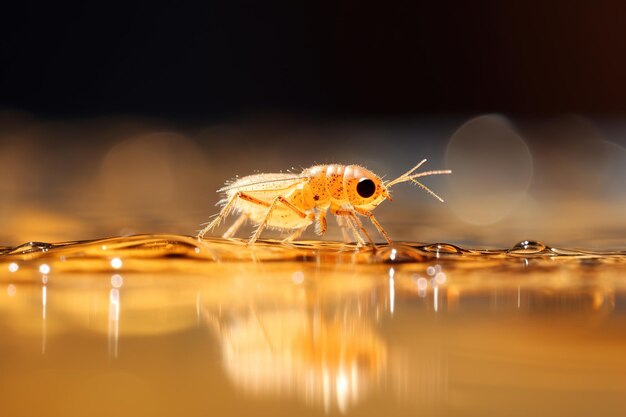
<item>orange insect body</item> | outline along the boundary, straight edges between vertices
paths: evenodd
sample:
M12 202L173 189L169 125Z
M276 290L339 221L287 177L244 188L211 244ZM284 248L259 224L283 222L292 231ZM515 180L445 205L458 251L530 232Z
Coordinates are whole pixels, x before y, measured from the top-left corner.
M390 238L370 212L386 199L392 200L388 188L398 183L408 181L415 183L442 201L439 197L415 179L422 176L451 173L448 171L432 171L412 174L426 159L411 170L394 180L386 183L378 176L366 168L356 165L318 165L308 168L297 174L257 174L244 177L233 182L217 191L225 193L222 211L199 233L198 238L202 238L207 232L217 227L222 220L232 212L236 212L241 215L223 236L230 238L247 219L254 222L259 226L248 243L254 243L265 228L294 231L286 240L296 239L309 225L315 222L317 234L324 234L326 230L326 213L329 211L336 216L346 241L350 240L347 230L351 231L358 244L364 244L363 235L373 244L372 240L357 215L368 217L374 225L390 244Z

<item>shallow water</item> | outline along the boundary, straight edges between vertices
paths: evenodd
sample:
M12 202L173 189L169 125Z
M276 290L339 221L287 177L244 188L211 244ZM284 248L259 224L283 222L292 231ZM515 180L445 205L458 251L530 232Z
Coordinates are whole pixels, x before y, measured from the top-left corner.
M521 242L505 250L471 250L447 244L399 243L376 250L329 242L299 242L288 246L269 240L250 247L238 240L209 239L201 243L189 236L143 235L93 241L52 244L33 242L16 247L0 247L0 415L22 416L209 415L514 415L623 415L626 405L626 253L556 249L537 242Z

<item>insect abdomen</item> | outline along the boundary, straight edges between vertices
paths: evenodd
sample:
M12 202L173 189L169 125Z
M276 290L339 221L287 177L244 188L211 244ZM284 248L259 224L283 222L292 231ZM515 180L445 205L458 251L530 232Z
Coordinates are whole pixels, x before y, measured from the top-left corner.
M327 204L330 197L327 187L327 169L328 165L318 165L307 169L302 173L308 177L308 181L303 188L304 192L304 196L307 206L312 207L319 206L323 206Z

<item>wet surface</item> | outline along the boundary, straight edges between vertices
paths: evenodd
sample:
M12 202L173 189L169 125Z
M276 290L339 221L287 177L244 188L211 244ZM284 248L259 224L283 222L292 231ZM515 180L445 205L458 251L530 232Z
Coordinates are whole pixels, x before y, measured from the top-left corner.
M626 253L553 248L540 242L523 241L502 250L474 250L443 243L400 243L375 250L330 242L305 241L287 245L268 240L249 247L241 240L208 239L200 243L193 237L170 235L141 235L128 237L56 244L32 242L16 247L0 247L0 415L24 416L119 415L182 416L221 415L430 415L453 416L482 415L622 415L626 405L626 280Z

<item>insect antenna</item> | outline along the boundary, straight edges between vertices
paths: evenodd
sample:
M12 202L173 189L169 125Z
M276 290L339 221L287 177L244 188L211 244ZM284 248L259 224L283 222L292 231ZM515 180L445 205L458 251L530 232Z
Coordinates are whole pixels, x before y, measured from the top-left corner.
M410 181L421 188L440 201L443 202L444 200L431 190L423 184L415 179L417 178L434 175L449 174L451 173L451 170L436 170L423 172L415 174L413 173L428 160L424 159L410 170L403 174L397 178L385 184L385 186L388 190L391 186L401 183Z
M416 170L428 160L424 159L411 169L394 180L385 185L387 186L385 187L389 187L395 184L402 182L407 181L406 177L407 178Z
M411 179L412 184L413 183L424 190L435 198L439 200L440 202L444 202L444 200L439 196L431 190L428 187L414 179Z

